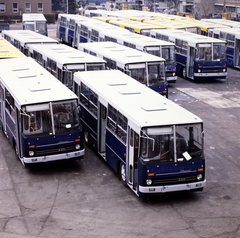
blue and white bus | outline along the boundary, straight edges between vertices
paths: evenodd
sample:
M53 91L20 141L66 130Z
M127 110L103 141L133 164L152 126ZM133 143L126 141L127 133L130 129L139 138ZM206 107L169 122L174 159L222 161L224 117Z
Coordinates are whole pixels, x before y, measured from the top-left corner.
M29 47L29 55L37 61L41 65L45 68L66 86L72 90L73 82L73 76L74 72L81 71L100 70L104 70L106 66L106 61L103 60L96 57L80 51L76 49L66 45L62 44L53 45L51 44L47 45L47 44L43 45L39 44L30 44Z
M227 65L231 67L240 68L240 29L238 28L216 28L209 31L209 36L222 40L226 41L227 45L226 54L227 61Z
M28 56L28 45L33 44L58 44L58 41L54 39L40 34L29 30L5 30L1 33L3 37L18 49L27 56Z
M81 29L85 29L85 31L79 31L76 42L80 43L87 42L95 42L110 41L118 43L122 45L148 53L154 55L164 58L166 61L166 74L167 82L176 82L177 78L176 72L175 49L175 44L161 40L151 38L146 36L133 33L125 29L114 26L113 25L100 22L89 22L85 21L78 24Z
M225 79L227 75L226 47L226 42L221 40L205 36L183 31L177 30L151 30L151 37L164 40L175 43L177 68L177 73L185 78L189 78L193 80L210 79Z
M125 185L129 186L136 195L140 197L155 195L162 193L188 190L193 191L201 191L206 184L205 171L203 124L202 120L197 116L186 110L123 73L118 70L108 70L104 71L98 71L76 72L74 75L74 92L79 96L81 109L81 118L83 126L85 143L90 147L94 148L101 156L119 175L119 177Z
M9 140L15 150L18 157L24 166L32 164L62 160L79 159L83 158L85 151L82 136L82 129L79 115L78 102L78 97L45 69L29 56L24 58L6 59L0 60L0 68L5 70L0 70L0 100L0 123L1 129Z
M157 56L153 55L112 42L96 42L92 43L83 43L79 44L78 49L84 52L91 54L100 58L107 62L107 69L115 70L116 69L120 70L131 77L164 96L168 97L168 84L166 79L165 66L165 60Z
M57 28L56 35L60 42L65 43L69 45L74 46L74 40L77 28L77 24L79 21L83 21L87 19L86 18L80 15L70 14L59 14L58 17L57 24Z

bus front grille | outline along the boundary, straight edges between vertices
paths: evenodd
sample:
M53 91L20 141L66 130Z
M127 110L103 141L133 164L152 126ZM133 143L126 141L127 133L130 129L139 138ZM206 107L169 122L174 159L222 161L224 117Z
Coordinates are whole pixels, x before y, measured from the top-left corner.
M197 175L190 175L192 176L177 177L173 177L157 179L153 179L153 184L151 185L166 185L177 184L188 183L195 182L199 182L199 180L197 180Z
M48 149L38 150L34 151L35 155L38 156L42 156L56 154L66 153L71 152L76 150L74 145L72 145L70 146L60 147Z

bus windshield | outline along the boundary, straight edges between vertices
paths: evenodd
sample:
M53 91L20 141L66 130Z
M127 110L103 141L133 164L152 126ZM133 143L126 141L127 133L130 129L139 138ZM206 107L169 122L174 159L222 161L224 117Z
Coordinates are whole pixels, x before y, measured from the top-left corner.
M152 64L148 64L148 83L150 87L153 86L162 85L163 82L165 82L165 62L161 62L161 63Z
M23 106L21 115L22 121L22 131L25 136L34 136L55 135L64 133L68 133L74 131L78 128L80 128L80 124L79 115L77 107L77 103L76 99L71 101L65 101L48 103L33 105Z
M179 162L191 160L198 159L203 155L203 135L202 124L198 124L186 125L181 125L169 127L149 128L143 130L141 138L141 157L144 161L148 161L167 162Z
M166 64L171 64L175 63L175 46L170 46L166 47L162 47L162 56L160 56L166 60Z
M34 31L34 23L27 23L26 21L25 26L25 30L29 30Z
M105 70L105 64L99 64L93 63L95 64L87 64L87 71L104 70Z
M163 61L159 63L148 63L147 68L147 72L145 67L139 67L133 65L135 64L128 65L128 69L129 71L128 73L131 77L144 84L151 87L152 86L156 86L161 85L166 82L165 75L165 62ZM145 66L145 64L141 64L141 66Z
M226 55L225 44L223 43L221 44L214 44L212 47L212 44L199 44L196 50L196 60L199 61L225 61L226 59Z
M42 21L44 22L36 22L36 32L40 34L45 34L47 32L46 27L46 22Z

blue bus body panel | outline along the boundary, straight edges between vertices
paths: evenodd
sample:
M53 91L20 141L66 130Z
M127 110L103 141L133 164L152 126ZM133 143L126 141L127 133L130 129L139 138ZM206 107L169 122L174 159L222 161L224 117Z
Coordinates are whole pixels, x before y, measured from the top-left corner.
M60 26L59 30L60 34L60 38L62 35L62 38L65 42L66 40L66 28L62 26Z
M7 111L5 114L6 119L5 117L6 123L6 128L7 134L9 138L9 140L13 147L13 144L14 146L13 141L16 141L16 136L14 131L16 130L15 125L16 127L15 123L9 115Z
M112 168L117 172L118 172L118 163L121 161L125 166L126 160L126 156L125 158L126 152L126 146L115 136L108 130L106 130L106 157L107 161Z
M84 126L84 127L88 129L89 137L89 146L90 144L93 148L97 149L97 119L91 114L83 107L81 107L81 119Z
M86 37L80 36L80 43L84 43L88 42L88 39Z
M37 151L58 148L62 151L60 152L67 152L63 150L64 147L71 146L71 145L75 148L73 144L77 144L74 139L79 139L80 137L81 143L81 148L83 148L83 141L81 140L82 136L82 131L78 131L76 132L68 133L57 135L52 135L37 137L38 136L31 138L27 138L22 135L21 137L22 143L22 147L26 149L24 150L23 151L23 157L28 157L27 151L29 151L29 146L31 145L35 145L35 148L34 148L30 150ZM46 155L48 154L41 154L41 156ZM55 151L57 152L55 153L59 152L61 151Z
M74 30L69 29L68 32L68 44L70 44L71 45L73 41L74 35Z
M180 75L182 74L182 67L186 67L187 57L183 55L177 54L176 52L176 60L177 64L176 69L177 72L176 73Z
M159 86L150 86L151 89L158 93L162 95L164 95L168 96L168 85L163 85ZM164 90L166 93L163 93Z
M166 63L166 73L169 72L176 72L176 64L168 65Z
M234 48L230 47L227 47L226 53L227 59L227 65L231 67L234 67L233 59L234 55Z

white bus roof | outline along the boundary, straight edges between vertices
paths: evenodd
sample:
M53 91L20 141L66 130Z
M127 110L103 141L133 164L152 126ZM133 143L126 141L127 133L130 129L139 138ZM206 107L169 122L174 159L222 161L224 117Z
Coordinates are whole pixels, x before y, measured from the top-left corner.
M137 34L129 31L125 29L122 29L125 31L111 31L105 30L105 31L100 33L100 35L105 35L116 39L120 41L122 41L129 42L138 46L137 49L141 47L142 48L146 46L169 46L173 45L174 46L176 44L169 42L165 41L154 38L149 37L144 35Z
M35 13L23 13L22 17L22 21L47 21L44 15L40 13L39 14Z
M42 43L40 44L48 43L52 43L57 44L58 42L58 41L54 39L29 30L3 30L2 32L2 36L6 36L5 35L11 38L11 40L15 39L15 40L19 41L22 47L26 46L24 45L27 44L31 44Z
M86 49L95 53L111 59L122 64L140 63L151 62L161 62L166 60L164 59L154 55L149 54L145 52L139 51L140 50L130 48L126 46L124 46L114 42L95 42L93 43L80 43L78 49L82 50Z
M201 19L201 21L214 23L219 24L225 25L233 28L240 28L240 23L236 21L229 20L223 19Z
M47 44L43 45L39 44L33 44L29 45L29 50L32 54L34 49L37 52L41 53L44 60L47 61L47 57L53 60L57 63L58 67L61 68L65 65L75 64L92 63L107 63L103 59L99 59L98 57L87 54L72 47L68 46L64 44Z
M84 17L86 20L86 21L78 23L80 24L88 27L89 28L99 31L97 30L104 30L104 29L109 31L113 30L117 30L121 32L123 31L127 31L128 33L128 30L121 28L120 28L117 26L103 22L104 21L97 20L92 18Z
M101 71L92 71L78 72L74 74L74 81L78 84L82 82L99 96L99 100L105 107L109 103L127 117L130 125L136 130L144 127L163 126L178 124L198 123L203 121L199 117L190 112L169 100L140 83L135 80L134 79L118 70L105 70Z
M217 33L219 34L221 32L223 33L235 35L235 36L238 40L240 37L240 29L236 28L214 28L216 29L211 29L210 32Z
M24 58L6 59L0 60L0 68L5 70L0 70L0 79L2 83L8 90L15 99L19 107L22 105L26 105L54 101L73 99L77 98L77 96L50 73L40 65L36 61L29 57Z
M151 34L153 33L157 33L166 36L168 36L170 41L175 42L175 39L180 39L188 42L188 45L195 47L196 44L203 43L225 43L225 41L224 41L210 37L189 32L178 30L171 30L167 29L169 30L151 30Z
M60 13L59 15L58 13L58 19L62 17L64 17L68 20L72 19L73 20L77 21L90 20L89 18L79 15L73 14Z

